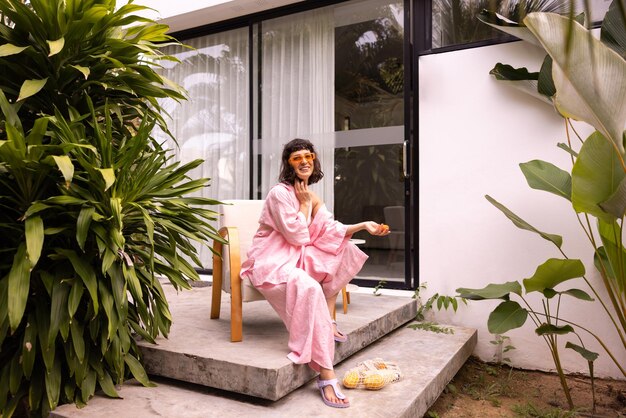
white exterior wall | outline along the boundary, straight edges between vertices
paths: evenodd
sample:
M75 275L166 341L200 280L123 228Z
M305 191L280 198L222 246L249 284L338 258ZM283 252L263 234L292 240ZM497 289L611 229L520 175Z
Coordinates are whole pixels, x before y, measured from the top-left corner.
M435 293L455 296L458 287L481 288L490 283L502 283L531 277L538 266L551 257L562 258L554 245L535 234L518 228L483 197L489 194L539 230L564 236L563 250L571 258L581 258L585 264L588 278L599 291L603 289L600 278L593 265L592 248L584 236L568 201L548 193L529 189L518 164L540 158L569 171L572 164L567 153L555 146L559 142L567 143L563 121L550 106L494 79L488 72L498 61L538 72L545 53L523 41L419 57L419 197L420 201L419 274L421 283L428 282L422 300ZM589 328L599 335L607 346L613 348L621 365L626 365L626 355L606 315L598 303L562 297L561 317ZM470 301L455 314L448 312L435 312L436 320L479 329L479 341L475 354L484 360L492 360L496 348L486 326L488 315L499 301ZM554 366L546 344L534 332L535 327L529 318L524 327L507 333L516 349L507 354L515 367L553 371ZM588 334L581 333L586 347L601 354L595 365L595 376L623 378L616 366ZM568 373L588 373L587 362L573 350L562 348L561 353L563 366ZM582 280L571 280L557 289L579 288L592 293ZM527 298L533 307L541 311L541 298ZM563 347L566 341L579 342L573 335L560 337ZM587 125L579 124L584 139L591 131Z

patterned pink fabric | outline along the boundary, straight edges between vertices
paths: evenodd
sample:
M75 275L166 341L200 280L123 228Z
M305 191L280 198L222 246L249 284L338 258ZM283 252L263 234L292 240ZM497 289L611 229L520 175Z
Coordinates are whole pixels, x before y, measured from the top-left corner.
M334 342L331 318L326 303L326 298L336 295L362 267L368 256L350 242L346 235L347 227L334 219L325 206L318 210L315 217L308 226L305 216L299 212L299 205L293 186L280 183L273 187L268 195L259 221L260 225L241 270L241 276L249 278L251 282L268 300L284 322L289 332L289 358L297 364L307 363L318 372L320 367L331 368L334 355Z

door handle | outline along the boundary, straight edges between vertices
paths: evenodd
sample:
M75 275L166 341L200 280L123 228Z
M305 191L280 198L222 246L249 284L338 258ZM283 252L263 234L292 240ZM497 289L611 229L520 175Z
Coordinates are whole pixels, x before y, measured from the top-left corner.
M402 150L402 164L403 174L405 178L409 178L408 163L408 157L407 153L408 147L408 141L405 140L403 143Z

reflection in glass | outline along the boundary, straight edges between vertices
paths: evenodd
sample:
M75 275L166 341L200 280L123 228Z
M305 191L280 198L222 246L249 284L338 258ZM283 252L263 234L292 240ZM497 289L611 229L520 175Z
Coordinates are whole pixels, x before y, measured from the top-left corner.
M515 22L521 21L526 14L535 11L543 11L564 14L568 14L573 0L432 0L432 49L448 46L493 39L502 39L506 37L503 33L479 21L477 17L482 10L486 10L497 13ZM576 11L583 11L581 5L575 3Z
M354 18L338 22L335 31L335 68L336 86L335 109L335 130L359 129L399 125L403 125L403 20L402 5L398 3L374 6L372 12L365 20Z
M202 189L198 194L219 200L248 198L249 192L249 102L248 33L245 28L187 40L184 42L194 48L170 47L165 52L178 58L181 62L171 62L159 71L162 75L185 88L188 94L188 100L179 102L170 99L162 104L169 115L165 115L168 127L175 141L162 132L154 132L155 137L171 150L175 161L186 163L196 159L203 159L204 163L189 173L192 178L211 178L210 187ZM212 254L205 244L198 248L203 267L210 269Z

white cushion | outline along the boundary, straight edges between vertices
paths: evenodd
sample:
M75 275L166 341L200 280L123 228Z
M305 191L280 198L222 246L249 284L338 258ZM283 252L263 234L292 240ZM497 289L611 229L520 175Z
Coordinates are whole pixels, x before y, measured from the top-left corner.
M220 229L225 226L236 227L239 235L241 264L247 259L247 252L252 242L252 240L259 226L258 222L265 200L226 200L218 208L220 215L218 223ZM257 300L265 300L262 295L251 283L248 279L242 280L242 298L243 302L247 302ZM227 251L223 251L223 290L230 293L229 266L229 261Z

